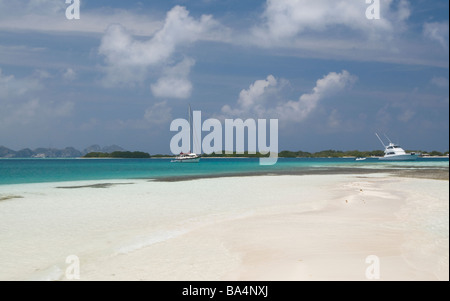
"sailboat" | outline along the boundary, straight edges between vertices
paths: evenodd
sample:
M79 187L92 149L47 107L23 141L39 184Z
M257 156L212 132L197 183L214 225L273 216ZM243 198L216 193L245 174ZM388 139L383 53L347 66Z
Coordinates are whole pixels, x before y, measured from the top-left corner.
M190 150L189 153L181 153L177 156L170 162L179 163L199 163L201 158L200 155L193 153ZM193 137L194 131L193 132L192 112L190 104L189 106L189 117L190 137L192 137L193 138L189 140L189 144L191 148L191 140L195 142L195 137Z
M384 157L380 157L379 160L384 161L414 161L418 159L418 155L415 153L406 153L403 148L396 144L392 143L392 141L385 135L389 142L389 144L385 145L383 141L376 132L375 134L378 138L384 147L385 148L384 153L385 153Z

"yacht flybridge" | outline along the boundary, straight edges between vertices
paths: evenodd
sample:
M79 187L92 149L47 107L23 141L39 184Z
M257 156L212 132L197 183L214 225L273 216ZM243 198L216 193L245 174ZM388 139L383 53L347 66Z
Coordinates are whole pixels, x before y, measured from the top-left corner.
M418 156L416 153L406 153L405 150L398 145L391 142L391 140L386 136L390 144L386 145L385 145L383 141L377 133L376 134L376 135L384 147L385 148L384 152L385 154L384 156L379 158L379 160L384 161L413 161L417 160Z

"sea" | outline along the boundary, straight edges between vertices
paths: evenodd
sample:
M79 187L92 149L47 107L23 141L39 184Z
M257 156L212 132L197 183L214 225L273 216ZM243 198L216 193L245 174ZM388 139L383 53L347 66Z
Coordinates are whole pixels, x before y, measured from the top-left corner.
M259 158L202 158L200 163L174 163L169 159L77 159L0 159L0 185L76 181L94 180L127 179L182 180L183 179L240 175L275 174L298 174L325 171L332 169L358 168L366 169L389 170L403 168L415 169L420 168L449 168L449 158L420 158L414 162L390 162L380 161L376 158L368 158L364 161L357 161L353 158L279 158L276 164L271 166L259 165Z

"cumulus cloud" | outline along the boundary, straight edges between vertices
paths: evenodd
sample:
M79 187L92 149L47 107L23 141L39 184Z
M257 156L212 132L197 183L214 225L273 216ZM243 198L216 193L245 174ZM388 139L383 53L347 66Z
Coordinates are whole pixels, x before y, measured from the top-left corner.
M228 115L237 116L250 112L248 111L259 112L265 111L262 107L264 98L269 92L271 88L277 87L278 83L277 79L273 75L269 75L266 79L262 80L258 80L251 84L249 88L241 91L237 103L237 107L233 109L228 105L222 106L222 113Z
M190 44L200 40L216 40L217 32L222 30L221 26L209 15L203 15L197 20L190 16L188 11L185 7L179 6L174 6L167 14L163 27L154 34L150 40L144 40L135 39L122 25L116 24L109 27L103 37L99 50L99 54L105 57L107 74L105 82L110 85L140 82L144 80L148 67L164 66L176 51L178 47Z
M425 23L423 27L423 32L424 36L431 40L438 42L441 46L448 50L449 46L449 25L448 21L444 22L439 22Z
M275 110L279 118L295 122L300 122L307 118L317 106L320 101L325 98L340 92L354 83L358 79L347 71L345 70L340 73L332 72L317 81L316 84L311 93L301 95L298 101L289 101L281 105L277 106Z
M241 91L236 108L226 105L222 107L222 113L228 116L238 116L242 118L247 117L243 115L255 114L260 117L266 116L276 117L283 121L296 122L301 122L307 118L316 108L321 100L336 94L351 86L357 79L357 78L345 70L340 73L332 72L317 81L311 93L301 95L297 101L288 100L280 101L275 107L272 102L264 102L263 99L267 99L267 95L274 91L279 91L279 83L284 81L275 79L271 74L264 80L255 81L248 89Z
M253 106L260 96L266 92L268 88L273 87L277 85L277 81L273 75L269 75L266 80L259 80L252 84L248 90L242 90L239 97L238 104L245 110Z
M395 9L392 0L381 1L380 9L383 17L378 20L368 20L366 17L366 11L369 6L365 1L331 0L317 0L313 1L305 0L267 0L265 10L262 16L263 22L257 26L253 28L254 42L267 45L274 45L274 43L293 44L293 38L297 38L300 34L318 33L341 27L360 33L359 36L371 38L376 38L385 37L395 30L404 27L404 21L409 18L410 14L409 3L405 0L401 0Z
M168 67L164 70L163 75L156 83L151 85L151 90L154 96L160 98L173 98L184 99L190 97L193 88L191 83L188 78L190 71L195 62L192 58L186 58L178 64L172 67Z

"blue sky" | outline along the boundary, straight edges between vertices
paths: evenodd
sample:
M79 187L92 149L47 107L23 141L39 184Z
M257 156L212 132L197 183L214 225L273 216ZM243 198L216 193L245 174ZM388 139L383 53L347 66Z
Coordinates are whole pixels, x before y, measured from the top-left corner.
M374 132L385 133L408 149L448 151L449 145L449 1L434 1L380 0L381 18L377 20L366 19L366 0L255 0L115 1L83 0L81 4L79 20L67 20L64 14L68 5L64 0L0 0L0 144L13 149L45 147L61 148L71 146L81 149L93 144L108 145L117 144L127 149L159 153L170 153L169 143L175 133L169 131L171 120L186 117L188 103L206 118L279 118L279 149L317 151L325 149L364 150L381 149Z

